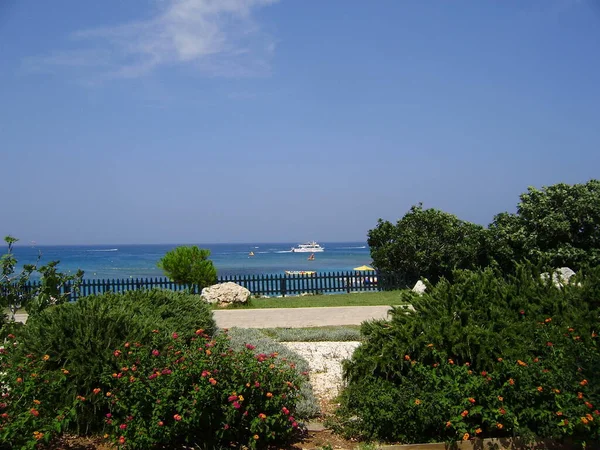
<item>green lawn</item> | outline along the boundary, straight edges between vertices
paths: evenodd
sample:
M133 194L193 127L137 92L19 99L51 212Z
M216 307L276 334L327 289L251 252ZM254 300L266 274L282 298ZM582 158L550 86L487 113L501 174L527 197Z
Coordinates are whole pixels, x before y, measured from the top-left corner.
M319 295L299 297L265 298L251 299L247 305L241 306L237 308L248 308L252 309L271 308L289 308L312 307L356 306L396 305L403 304L400 300L400 291L383 291L381 292L373 292L327 295Z

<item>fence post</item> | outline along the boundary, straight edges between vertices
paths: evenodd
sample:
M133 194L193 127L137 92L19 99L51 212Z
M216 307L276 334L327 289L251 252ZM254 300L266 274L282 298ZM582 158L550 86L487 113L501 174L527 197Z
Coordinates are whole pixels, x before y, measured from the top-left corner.
M280 290L283 297L285 297L286 293L286 278L284 275L280 280Z
M347 290L346 288L347 293L350 293L351 291L351 278L348 272L346 274L346 284Z

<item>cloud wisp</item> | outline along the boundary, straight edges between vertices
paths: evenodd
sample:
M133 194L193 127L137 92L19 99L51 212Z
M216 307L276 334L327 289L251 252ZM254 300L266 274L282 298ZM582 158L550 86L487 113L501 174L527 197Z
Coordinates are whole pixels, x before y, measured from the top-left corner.
M149 74L164 67L186 66L205 75L230 77L261 76L269 73L271 59L275 46L274 39L262 30L252 15L256 9L276 2L278 0L163 0L154 16L148 19L112 26L77 31L71 35L74 49L54 51L48 55L27 58L24 63L29 70L55 72L61 69L77 70L80 75L92 76L97 80L116 78L138 78Z

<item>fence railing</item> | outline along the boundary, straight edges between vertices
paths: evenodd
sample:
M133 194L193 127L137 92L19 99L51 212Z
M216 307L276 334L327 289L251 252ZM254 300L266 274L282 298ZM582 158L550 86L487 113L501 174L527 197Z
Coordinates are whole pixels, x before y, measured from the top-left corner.
M270 297L309 294L328 294L402 289L408 287L405 278L400 274L369 273L352 271L338 272L284 275L251 275L223 276L218 278L217 283L233 282L247 288L254 296L266 296ZM61 287L61 293L70 292L70 300L74 301L80 297L108 292L123 292L133 290L158 288L176 291L185 290L190 286L178 284L164 277L156 278L102 279L84 279L80 285L78 291L73 290L70 284ZM35 292L40 285L40 281L30 281L27 285L28 292ZM200 293L197 285L190 288L193 292Z

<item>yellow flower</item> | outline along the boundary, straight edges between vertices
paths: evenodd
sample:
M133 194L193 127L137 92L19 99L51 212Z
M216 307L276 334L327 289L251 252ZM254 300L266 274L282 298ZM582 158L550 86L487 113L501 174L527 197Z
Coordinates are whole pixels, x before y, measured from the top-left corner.
M35 403L37 405L41 404L41 402L39 400L35 399L34 398L33 403Z
M244 398L241 394L239 397L238 395L238 401L242 402L243 400L244 402Z
M42 359L45 361L49 360L50 358L50 356L46 354L45 354Z
M69 374L69 371L68 370L63 368L62 371L64 375Z
M477 428L475 431L476 434L478 434L482 433L482 429L481 428Z
M469 433L464 433L462 440L468 440L470 436Z
M421 400L420 399L416 399L414 403L416 404L414 405L419 405L421 404Z
M258 440L259 439L259 435L256 434L253 436L254 440Z

